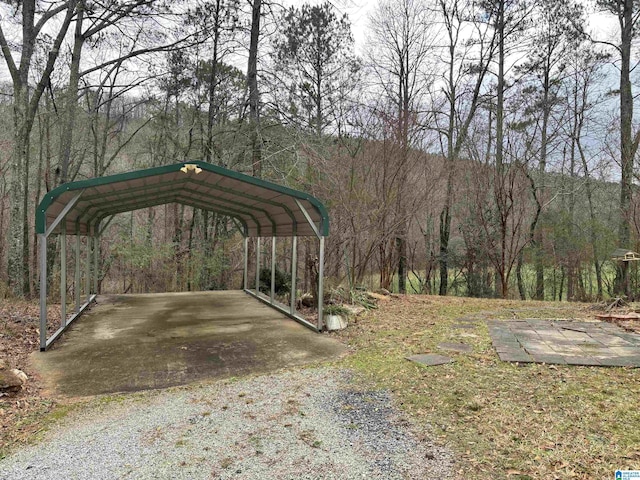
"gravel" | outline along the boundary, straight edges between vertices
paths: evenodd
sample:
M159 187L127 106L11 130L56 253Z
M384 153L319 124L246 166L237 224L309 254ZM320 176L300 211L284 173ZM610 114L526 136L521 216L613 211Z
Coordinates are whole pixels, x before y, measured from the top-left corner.
M360 479L449 478L453 469L451 453L445 448L433 444L395 408L388 392L363 390L348 371L319 368L290 371L272 375L200 385L123 397L105 397L113 401L103 401L72 414L40 443L22 450L0 462L0 479L102 479L125 478L148 479Z

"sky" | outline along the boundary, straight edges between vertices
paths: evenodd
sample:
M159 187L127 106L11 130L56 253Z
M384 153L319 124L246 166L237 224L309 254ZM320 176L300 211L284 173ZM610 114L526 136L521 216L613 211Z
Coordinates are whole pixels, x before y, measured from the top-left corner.
M367 32L369 21L369 17L373 12L379 0L329 0L339 13L347 14L351 23L353 36L355 41L356 53L361 56L365 53ZM613 16L600 12L596 12L591 2L582 0L582 4L586 5L588 26L595 38L602 40L611 40L616 41L618 28L617 21ZM287 7L292 6L299 6L306 3L313 5L324 3L325 0L282 0L282 5Z
M378 2L377 0L329 0L339 13L347 14L351 23L353 36L355 41L356 53L360 56L364 56L366 52L366 40L369 22L369 18ZM612 40L616 44L617 30L617 21L610 15L595 12L592 6L589 11L588 20L590 29L593 33L594 37L603 40ZM304 3L308 3L313 5L322 3L326 0L281 0L281 4L286 7L293 6L299 6ZM8 81L10 80L4 59L0 59L0 81Z

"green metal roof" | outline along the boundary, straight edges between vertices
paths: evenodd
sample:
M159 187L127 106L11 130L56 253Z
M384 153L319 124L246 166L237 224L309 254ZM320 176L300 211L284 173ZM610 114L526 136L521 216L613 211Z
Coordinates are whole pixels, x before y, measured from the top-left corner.
M36 212L36 233L44 233L70 202L80 193L80 197L68 212L66 216L51 233L58 233L64 230L68 233L86 235L103 219L115 214L170 203L177 203L199 208L238 219L244 227L246 236L316 236L315 230L308 222L306 212L321 236L329 236L329 219L327 211L323 204L311 195L201 161L192 161L63 184L45 195Z

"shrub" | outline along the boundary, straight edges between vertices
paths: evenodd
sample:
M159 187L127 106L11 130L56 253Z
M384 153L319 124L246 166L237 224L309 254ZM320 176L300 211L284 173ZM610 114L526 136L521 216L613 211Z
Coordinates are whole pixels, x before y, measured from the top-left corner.
M284 295L289 293L291 288L291 279L290 274L276 268L275 273L275 293L278 295ZM259 275L260 283L260 291L266 294L270 294L271 288L271 268L262 268Z

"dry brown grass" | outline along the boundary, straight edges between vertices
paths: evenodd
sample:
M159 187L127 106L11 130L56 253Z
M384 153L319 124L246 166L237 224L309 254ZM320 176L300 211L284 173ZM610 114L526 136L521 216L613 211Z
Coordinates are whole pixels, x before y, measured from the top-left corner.
M416 420L429 426L433 435L456 451L460 478L489 479L567 479L612 479L615 469L640 469L640 369L533 365L516 365L500 361L492 347L486 325L481 321L475 330L453 329L456 318L593 318L594 312L584 305L420 296L408 296L380 304L380 309L372 312L339 335L353 347L355 353L345 360L346 364L360 371L366 379L393 391L401 404ZM406 360L405 356L415 353L438 352L437 345L444 341L468 343L475 348L472 354L453 354L456 363L435 367L422 367Z

